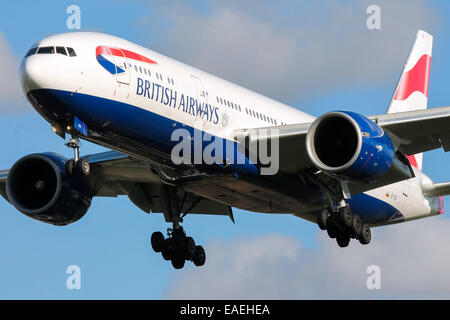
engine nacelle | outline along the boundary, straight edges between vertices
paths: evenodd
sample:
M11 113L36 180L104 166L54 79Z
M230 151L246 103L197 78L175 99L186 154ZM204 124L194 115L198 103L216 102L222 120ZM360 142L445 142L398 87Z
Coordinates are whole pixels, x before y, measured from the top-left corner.
M308 132L306 140L306 144L308 155L315 166L324 172L337 178L345 181L354 182L374 182L377 178L386 174L391 167L395 157L395 151L391 139L377 124L365 117L354 112L338 111L333 111L325 114L316 119L311 126Z
M9 172L6 183L6 190L9 202L17 209L28 217L44 222L56 225L66 225L81 219L90 207L92 197L90 182L87 178L79 176L68 177L65 173L65 165L66 159L59 155L52 153L43 153L27 155L16 162L12 167Z

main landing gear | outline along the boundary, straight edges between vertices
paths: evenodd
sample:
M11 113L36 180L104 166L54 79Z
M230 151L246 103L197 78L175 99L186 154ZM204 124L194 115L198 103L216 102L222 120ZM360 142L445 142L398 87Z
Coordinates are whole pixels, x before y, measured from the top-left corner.
M154 251L158 253L160 252L165 260L170 261L175 269L179 269L183 268L187 260L193 261L196 266L200 266L204 265L206 258L205 252L202 246L196 245L194 240L192 237L188 237L182 227L175 223L173 229L168 229L168 238L165 238L161 232L154 232L151 237L151 245Z
M361 220L357 214L353 214L350 208L346 203L337 208L334 212L331 212L327 209L323 209L318 216L317 222L320 229L326 230L330 238L335 239L340 247L347 247L349 244L351 239L358 239L361 244L365 245L370 243L371 239L371 231L369 226Z
M90 166L88 160L84 158L80 159L80 155L79 150L80 146L80 142L77 136L72 135L72 137L65 145L70 148L74 149L74 159L71 159L65 162L65 171L68 176L71 176L75 174L80 174L83 176L89 176L91 171L90 170Z
M166 239L161 232L156 232L151 235L151 245L154 251L161 254L166 261L170 261L175 269L180 269L184 267L186 261L191 261L197 266L204 266L206 258L205 251L202 246L197 245L192 237L187 236L181 224L184 217L190 210L183 210L186 201L187 193L173 186L165 185L161 186L160 198L165 220L173 225L172 229L168 229L168 236Z

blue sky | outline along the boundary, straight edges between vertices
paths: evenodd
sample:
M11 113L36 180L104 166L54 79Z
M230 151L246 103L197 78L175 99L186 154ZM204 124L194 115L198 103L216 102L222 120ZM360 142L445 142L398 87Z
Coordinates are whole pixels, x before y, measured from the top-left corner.
M346 109L366 114L384 114L417 28L421 27L433 33L435 39L429 96L429 104L434 107L450 105L447 76L450 66L448 55L450 51L449 25L450 5L447 1L398 1L400 9L381 0L383 30L370 33L365 28L366 15L363 6L352 1L332 1L320 4L281 2L280 7L267 1L258 2L258 7L252 7L253 0L243 5L196 1L188 5L170 1L45 1L39 2L16 1L3 3L0 15L0 32L5 38L4 44L18 63L29 47L36 41L51 34L66 32L67 7L74 3L81 7L81 30L110 33L122 37L224 77L317 115L333 109ZM202 277L203 269L190 267L177 272L149 247L149 237L153 231L164 231L168 226L160 214L144 214L124 197L115 199L95 199L84 219L66 227L51 226L26 218L5 201L0 201L0 298L85 299L154 299L176 297L190 298L187 279ZM226 250L223 254L233 260L233 247L226 244L253 243L258 246L259 240L274 236L290 239L308 251L308 258L312 261L328 250L316 225L291 216L264 215L235 210L236 225L225 217L203 216L188 216L184 224L186 231L203 245ZM63 140L52 133L48 124L26 103L21 92L17 92L17 100L0 96L0 133L2 137L0 168L8 168L19 158L29 153L51 151L70 156L71 152L64 147ZM424 170L434 181L448 181L450 177L448 170L449 155L438 149L425 155ZM82 274L82 290L66 289L66 267L73 264L80 266ZM279 45L277 53L285 59L258 66L252 57L260 57L255 53L273 49L269 40ZM261 30L267 32L260 42L252 42L250 48L223 45L248 36L257 39ZM393 290L379 293L364 293L364 297L403 297L406 291ZM337 51L334 62L325 52L322 60L316 61L318 48L345 51L341 56ZM83 142L83 154L103 151L101 147ZM380 41L373 46L382 50L373 57L366 49L368 40ZM274 83L264 82L257 73L265 70L275 76ZM223 27L227 32L219 40L210 33ZM378 236L393 239L392 233L374 231L374 242ZM436 297L450 297L450 292L436 289ZM291 56L311 57L310 61L291 61ZM290 43L295 35L306 41L300 43ZM226 25L227 20L237 19L233 29ZM344 297L359 297L350 288ZM318 297L335 297L325 290ZM280 298L289 298L288 293L280 289ZM261 273L264 279L273 277L272 273ZM326 38L340 33L340 40ZM447 224L448 218L440 217L438 221ZM316 42L308 40L308 35L318 38ZM450 201L446 197L445 206L450 209ZM4 75L0 84L9 82ZM393 12L398 13L398 19L392 18ZM214 61L225 61L223 67ZM283 72L277 73L277 62ZM232 70L225 64L231 60ZM298 68L295 75L288 70ZM320 42L320 37L327 39L327 43ZM396 43L392 48L385 43Z

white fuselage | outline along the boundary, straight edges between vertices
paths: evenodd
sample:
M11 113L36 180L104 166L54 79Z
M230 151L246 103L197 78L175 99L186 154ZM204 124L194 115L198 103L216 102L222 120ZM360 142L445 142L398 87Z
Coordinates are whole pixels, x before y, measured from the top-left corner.
M238 129L267 127L312 122L315 117L296 109L184 64L153 51L120 38L100 33L71 33L52 36L39 41L36 45L40 47L51 46L72 47L77 55L72 57L61 54L34 54L24 60L22 66L22 84L26 94L35 90L50 89L54 91L80 94L135 107L173 122L191 127L221 138L233 140L233 132ZM387 221L378 224L385 224L414 219L441 213L441 206L438 198L429 199L425 198L420 185L430 181L420 170L415 170L416 177L411 179L366 192L366 195L383 202L401 213L403 219ZM180 105L181 95L185 101L195 100L209 106L208 114L197 115L195 111L196 106ZM101 125L106 131L110 125L107 112L100 115L95 115L96 119L105 119ZM126 152L123 144L115 146L110 140L105 146ZM112 72L107 70L109 64L105 59L111 62L123 72ZM53 112L38 110L50 121ZM134 120L124 117L124 124ZM92 114L95 114L96 106L92 105ZM85 114L89 111L85 108L81 114ZM236 202L235 207L241 207Z

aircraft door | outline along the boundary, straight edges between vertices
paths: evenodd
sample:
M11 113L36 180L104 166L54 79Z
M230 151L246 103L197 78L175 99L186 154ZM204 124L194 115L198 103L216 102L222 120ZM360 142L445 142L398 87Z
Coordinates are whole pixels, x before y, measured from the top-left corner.
M110 50L114 59L116 67L116 79L118 83L120 83L128 85L130 84L130 71L131 69L126 57L125 56L122 50L117 48L110 48Z

